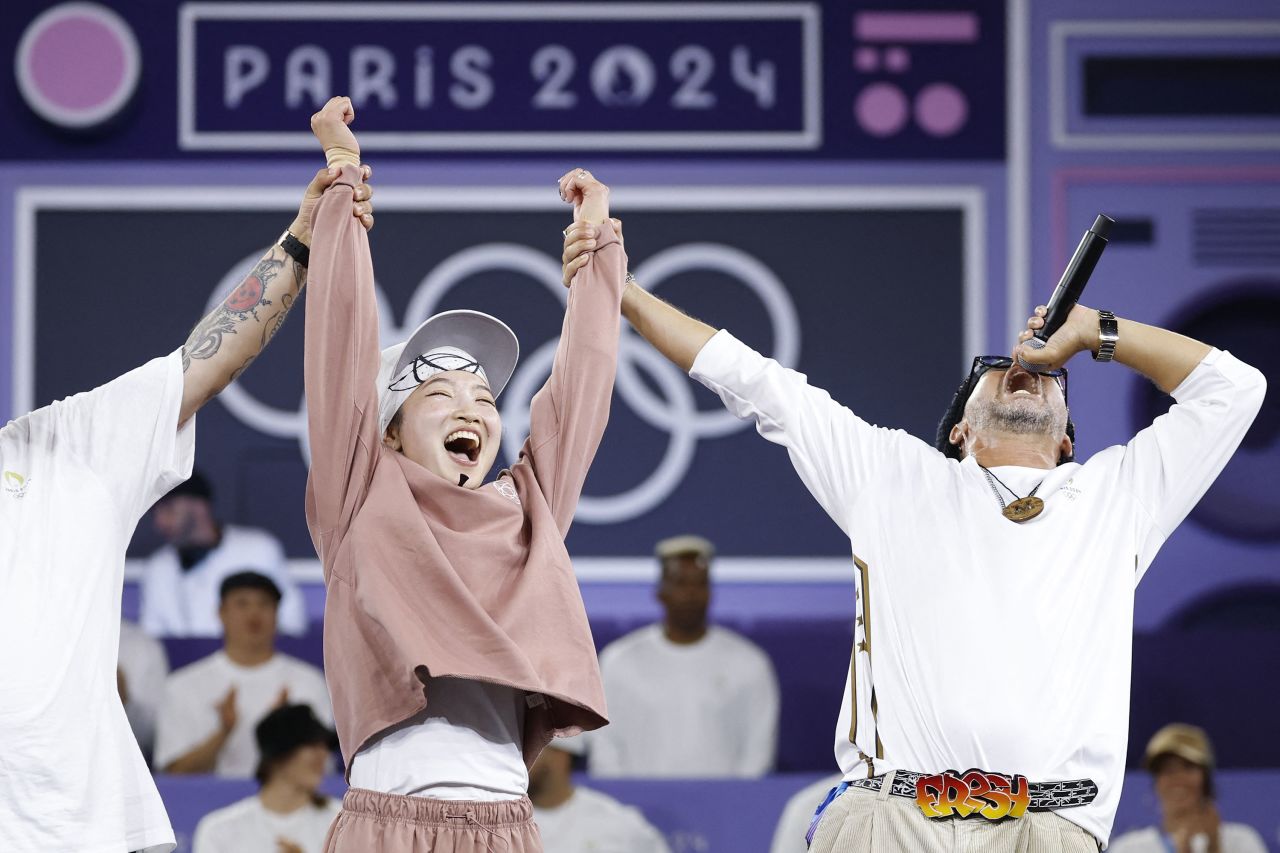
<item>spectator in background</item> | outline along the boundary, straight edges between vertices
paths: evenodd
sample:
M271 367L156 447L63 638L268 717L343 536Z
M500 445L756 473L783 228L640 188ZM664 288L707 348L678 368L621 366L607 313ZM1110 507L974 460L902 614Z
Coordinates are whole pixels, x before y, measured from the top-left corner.
M768 655L751 642L728 629L708 625L707 612L711 594L709 574L714 548L707 540L694 536L682 536L658 542L656 551L662 570L657 596L665 612L663 624L645 627L611 643L599 657L612 724L591 736L590 769L595 776L676 777L758 777L772 769L776 748L780 689Z
M169 667L168 657L163 645L140 628L136 623L121 619L117 672L117 687L131 728L145 758L149 761L154 741L157 710Z
M807 834L818 808L832 789L841 782L841 774L834 774L823 778L803 788L790 798L785 805L776 827L769 853L806 853L809 847Z
M337 746L335 733L319 721L308 705L285 705L271 712L257 726L255 732L260 757L255 775L260 785L258 794L207 814L196 827L193 844L193 853L321 853L330 825L340 810L339 803L321 794L319 788L327 768L330 754Z
M241 572L227 577L221 584L219 615L225 632L223 649L174 672L166 682L157 725L154 765L169 773L216 773L221 776L250 777L259 758L253 739L254 727L274 709L289 703L308 703L328 726L333 722L324 675L317 667L275 651L276 613L282 594L271 578L252 572Z
M661 833L647 822L640 811L600 792L574 785L571 776L573 757L584 753L584 737L554 739L543 751L530 770L529 795L533 805L535 819L547 853L669 853L669 849Z
M1212 747L1205 732L1198 727L1174 722L1159 730L1148 743L1144 763L1151 774L1162 814L1162 825L1129 832L1115 839L1108 848L1109 853L1266 853L1266 847L1260 835L1252 828L1243 824L1222 822L1215 804L1213 776L1214 759Z
M218 590L223 580L232 573L251 570L271 578L282 593L279 622L280 632L291 635L303 635L308 628L304 600L288 575L284 550L278 540L267 531L222 524L214 514L212 486L198 470L189 479L172 490L155 504L152 514L154 527L167 543L147 559L141 586L141 625L152 636L218 637L221 629L218 618Z

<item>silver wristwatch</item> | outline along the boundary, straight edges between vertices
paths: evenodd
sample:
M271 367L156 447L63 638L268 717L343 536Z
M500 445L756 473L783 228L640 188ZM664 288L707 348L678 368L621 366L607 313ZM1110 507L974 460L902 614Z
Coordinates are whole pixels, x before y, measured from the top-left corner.
M1099 310L1099 346L1097 351L1093 356L1093 360L1108 362L1113 360L1118 338L1118 323L1116 317L1112 312L1105 310Z

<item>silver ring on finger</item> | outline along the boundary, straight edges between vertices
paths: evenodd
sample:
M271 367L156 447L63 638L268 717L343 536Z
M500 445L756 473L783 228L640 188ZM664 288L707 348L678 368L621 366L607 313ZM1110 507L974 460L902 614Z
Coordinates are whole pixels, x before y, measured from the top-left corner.
M566 237L567 239L569 232L570 228L566 228L562 230L562 236Z
M579 170L576 177L583 178L588 177L588 173L584 170Z

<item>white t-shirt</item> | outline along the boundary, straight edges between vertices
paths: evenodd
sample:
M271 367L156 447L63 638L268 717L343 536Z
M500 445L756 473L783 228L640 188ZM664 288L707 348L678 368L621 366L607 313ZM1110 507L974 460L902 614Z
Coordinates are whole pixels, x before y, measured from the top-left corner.
M154 742L155 723L166 677L169 672L168 658L164 646L135 623L122 619L120 629L119 656L118 665L124 676L128 699L124 707L132 729L144 754L150 756Z
M870 755L877 773L894 768L930 773L974 768L1026 776L1032 782L1091 779L1101 787L1094 803L1057 812L1106 842L1121 791L1127 737L1134 588L1161 545L1225 465L1260 407L1266 383L1260 372L1221 351L1213 350L1173 393L1178 403L1125 445L1107 448L1088 460L1051 469L999 468L993 472L1021 496L1038 486L1046 507L1040 516L1021 525L1005 519L982 470L972 458L957 463L905 432L871 426L794 372L757 354L721 330L702 350L690 372L740 417L754 418L761 436L786 447L801 480L852 541L858 597L855 653L836 730L836 758L847 779L865 776Z
M712 625L702 640L688 645L676 645L665 638L661 624L640 629L609 644L600 655L602 677L610 712L610 725L588 735L590 771L598 777L758 777L770 771L776 751L779 698L777 679L768 656L752 642L729 630Z
M522 752L525 694L512 688L474 680L454 678L432 678L427 685L428 708L360 750L353 759L348 778L352 787L394 794L446 800L503 801L524 798L528 788L528 773Z
M816 810L833 787L837 786L842 778L839 773L817 781L799 791L790 798L785 805L775 830L770 853L806 853L808 846L805 839Z
M0 678L0 836L7 850L48 850L107 853L145 849L167 851L174 847L174 834L120 702L116 676L125 549L139 520L155 500L190 475L194 448L194 418L177 430L183 385L180 353L152 361L94 390L55 403L12 421L0 430Z
M197 824L193 841L193 853L278 853L278 838L288 841L302 849L303 853L322 853L323 845L331 824L342 807L339 801L329 798L323 806L306 805L288 814L281 814L266 809L258 796L254 795L205 815Z
M227 576L244 571L253 571L271 578L281 590L282 597L277 614L278 632L291 635L305 635L308 625L303 596L289 575L283 548L279 541L267 531L228 525L223 528L221 542L197 564L186 571L182 569L177 550L172 546L162 547L146 560L141 587L141 624L152 636L221 637L224 630L218 617L221 583Z
M1108 853L1169 853L1173 848L1158 827L1149 827L1126 833L1116 838L1107 849ZM1223 822L1220 827L1221 853L1267 853L1267 848L1260 834L1253 828L1244 824ZM1202 834L1191 838L1191 853L1209 853L1209 838Z
M647 821L638 809L624 804L600 792L579 786L565 803L553 809L534 808L534 815L545 849L549 853L669 853L669 849L661 833Z
M218 776L247 778L253 776L259 757L254 731L258 723L275 708L282 689L287 689L288 704L308 704L321 722L332 727L332 710L323 674L316 667L287 655L276 653L265 663L248 668L231 661L224 651L220 651L177 670L166 680L163 700L157 722L154 766L159 770L192 750L215 733L219 724L218 706L233 685L236 689L237 720L218 757L214 771Z

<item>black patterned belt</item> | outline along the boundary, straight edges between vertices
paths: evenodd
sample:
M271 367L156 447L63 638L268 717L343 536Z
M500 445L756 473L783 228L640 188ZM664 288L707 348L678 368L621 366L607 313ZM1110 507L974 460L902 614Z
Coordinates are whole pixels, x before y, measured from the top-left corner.
M962 773L950 771L933 775L901 770L895 772L889 793L894 796L913 799L926 817L935 819L981 817L992 821L1020 817L1027 811L1050 811L1087 805L1097 797L1100 788L1090 779L1031 784L1025 777L972 769ZM847 786L880 792L887 773L872 777L849 781Z

